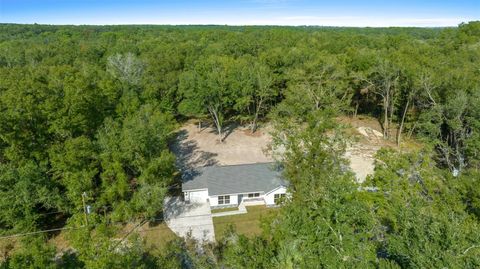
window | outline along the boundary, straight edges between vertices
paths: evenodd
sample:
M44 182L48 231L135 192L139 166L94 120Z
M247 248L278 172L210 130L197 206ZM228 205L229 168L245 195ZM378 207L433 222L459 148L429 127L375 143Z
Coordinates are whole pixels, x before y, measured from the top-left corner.
M260 195L260 193L249 193L248 195L248 199L249 198L259 197Z
M281 199L285 198L285 194L274 194L274 203L278 204L280 202L279 199Z
M219 205L226 204L230 204L230 196L218 196L218 203Z

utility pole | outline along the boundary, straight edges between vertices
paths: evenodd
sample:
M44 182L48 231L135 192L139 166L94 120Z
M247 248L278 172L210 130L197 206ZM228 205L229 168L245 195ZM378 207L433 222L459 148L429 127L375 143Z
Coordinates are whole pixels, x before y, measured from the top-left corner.
M82 200L84 212L84 215L86 226L88 226L88 221L87 212L86 201L85 203L86 192L83 192L82 195Z

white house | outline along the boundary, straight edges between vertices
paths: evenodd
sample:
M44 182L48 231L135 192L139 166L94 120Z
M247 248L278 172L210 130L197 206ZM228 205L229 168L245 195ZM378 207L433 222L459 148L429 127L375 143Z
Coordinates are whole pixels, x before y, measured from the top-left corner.
M212 208L221 207L238 206L241 202L254 201L264 203L269 206L278 204L279 199L285 197L287 192L288 182L283 179L280 172L273 163L256 163L254 164L249 164L222 166L214 166L202 167L189 176L184 177L182 185L182 189L185 201L194 202L208 202Z

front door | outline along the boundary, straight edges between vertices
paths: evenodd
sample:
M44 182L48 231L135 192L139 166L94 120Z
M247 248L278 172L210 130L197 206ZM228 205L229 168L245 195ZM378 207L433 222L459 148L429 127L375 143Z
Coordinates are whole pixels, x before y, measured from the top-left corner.
M243 194L239 194L238 197L238 204L241 204L243 198Z

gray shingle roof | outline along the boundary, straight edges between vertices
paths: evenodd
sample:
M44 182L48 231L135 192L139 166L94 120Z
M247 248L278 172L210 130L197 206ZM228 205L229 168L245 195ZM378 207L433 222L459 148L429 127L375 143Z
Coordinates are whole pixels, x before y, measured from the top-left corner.
M288 182L281 177L281 172L275 168L274 163L256 163L254 164L248 164L224 166L211 166L199 168L191 175L184 177L182 185L182 191L196 190L201 189L207 189L210 196L239 193L264 192L269 192L281 186L287 186Z

